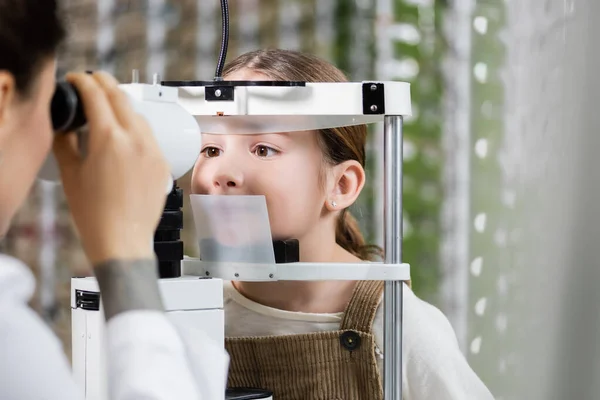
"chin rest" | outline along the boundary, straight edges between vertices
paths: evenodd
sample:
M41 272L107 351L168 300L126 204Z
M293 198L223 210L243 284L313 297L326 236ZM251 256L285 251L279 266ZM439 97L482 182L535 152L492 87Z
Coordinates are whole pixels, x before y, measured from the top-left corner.
M245 251L243 247L229 247L219 243L213 239L201 239L200 244L201 254L200 258L204 261L212 261L245 262L252 262L251 258L253 253L252 246L248 246ZM275 263L294 263L299 262L299 241L296 239L290 239L286 240L273 240L273 247ZM227 255L227 259L223 260L221 255ZM243 259L235 255L243 255ZM260 262L263 260L257 260L254 262Z

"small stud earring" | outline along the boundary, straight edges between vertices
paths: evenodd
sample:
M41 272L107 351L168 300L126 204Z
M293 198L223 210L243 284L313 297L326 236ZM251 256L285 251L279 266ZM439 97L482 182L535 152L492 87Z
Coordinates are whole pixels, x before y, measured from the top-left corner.
M337 205L338 204L334 201L331 202L332 207L334 207L334 209Z

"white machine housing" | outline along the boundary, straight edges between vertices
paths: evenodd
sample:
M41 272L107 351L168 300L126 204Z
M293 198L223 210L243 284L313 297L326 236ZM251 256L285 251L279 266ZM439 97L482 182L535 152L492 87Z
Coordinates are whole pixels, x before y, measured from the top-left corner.
M234 86L232 90L219 89L219 82L215 82L214 87L194 86L179 86L179 104L195 117L203 133L244 134L302 131L383 122L385 115L408 116L412 114L410 84L405 82L388 82L371 81L365 82L321 83L306 83L302 86ZM213 101L215 90L223 100ZM225 100L227 94L233 100Z
M109 400L108 393L106 362L105 319L97 281L93 276L84 278L72 278L71 283L72 347L72 364L74 377L86 400ZM208 337L218 343L224 343L223 281L219 279L206 279L189 276L159 280L159 288L168 317L180 324L190 324L195 327L201 327Z

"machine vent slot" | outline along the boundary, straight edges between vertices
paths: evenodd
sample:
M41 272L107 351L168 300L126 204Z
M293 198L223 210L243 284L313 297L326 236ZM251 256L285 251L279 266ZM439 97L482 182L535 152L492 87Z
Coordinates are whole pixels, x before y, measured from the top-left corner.
M76 308L80 308L86 310L99 311L100 305L100 292L93 292L80 290L76 290Z

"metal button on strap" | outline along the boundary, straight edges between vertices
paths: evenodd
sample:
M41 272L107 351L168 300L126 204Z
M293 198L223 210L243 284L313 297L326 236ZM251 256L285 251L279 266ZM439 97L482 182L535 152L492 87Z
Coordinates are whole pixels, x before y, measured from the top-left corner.
M361 343L361 339L358 333L354 331L346 331L340 335L340 341L342 346L346 349L350 351L355 350L359 348Z

